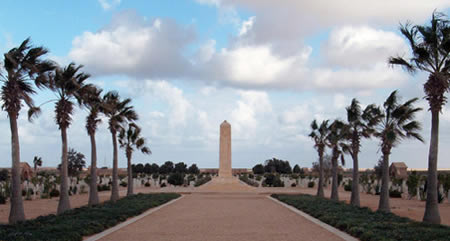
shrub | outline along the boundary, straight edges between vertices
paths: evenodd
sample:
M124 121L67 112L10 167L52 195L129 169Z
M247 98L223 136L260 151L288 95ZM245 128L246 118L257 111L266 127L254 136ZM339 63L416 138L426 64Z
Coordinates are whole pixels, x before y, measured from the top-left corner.
M254 174L251 174L251 173L247 176L251 179L254 179Z
M208 182L212 179L209 175L202 177L197 179L197 180L194 185L196 187L200 186Z
M50 198L55 197L59 197L60 193L59 190L55 189L52 189L49 193Z
M9 173L7 169L4 169L0 170L0 182L2 182L7 181L9 177Z
M184 174L182 173L176 172L178 173L173 173L169 175L168 180L167 180L169 184L177 186L183 185L184 183Z
M120 186L125 187L127 187L127 183L123 181L120 183Z
M15 225L0 225L0 239L6 241L10 241L14 240L21 241L50 240L60 241L79 241L83 240L83 236L89 236L114 226L130 217L138 215L149 209L165 203L180 196L179 194L167 193L165 194L139 194L125 197L113 203L109 201L92 207L85 206L69 210L60 215L53 215L41 216L35 219L19 223Z
M159 186L162 188L166 187L166 183L163 183Z
M417 195L417 187L419 186L419 182L420 178L417 174L416 171L414 171L410 174L409 175L406 183L408 188L408 194L411 196L409 197L413 197Z
M101 185L99 185L98 184L97 189L99 192L104 191L109 191L111 189L110 186L111 185L105 184Z
M143 185L146 187L150 187L151 186L149 182L147 182Z
M309 182L308 183L308 188L313 188L315 186L315 182L311 181Z
M352 180L348 180L348 183L344 185L344 190L347 191L352 191Z
M390 190L389 193L389 197L394 198L401 198L401 194L403 193L397 190Z
M296 183L292 183L291 186L292 187L296 187L297 186Z
M267 174L265 180L263 182L265 186L274 187L284 187L284 182L282 182L279 176L271 173L269 174Z
M261 175L256 175L255 181L256 180L257 181L261 181L262 177Z
M356 207L344 202L337 202L327 199L304 194L296 195L275 195L274 193L273 197L309 214L314 217L351 235L362 240L447 240L450 235L450 227L442 225L435 225L418 222L413 221L407 218L397 216L391 213L373 212L368 208Z
M7 199L8 198L4 196L3 193L0 192L0 204L6 204Z

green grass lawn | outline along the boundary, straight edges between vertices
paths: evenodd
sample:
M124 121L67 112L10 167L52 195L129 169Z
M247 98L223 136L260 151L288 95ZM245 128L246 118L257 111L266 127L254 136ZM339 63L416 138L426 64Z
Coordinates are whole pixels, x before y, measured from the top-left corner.
M382 240L386 241L391 240L403 240L407 241L420 240L424 241L429 240L450 240L450 227L442 225L433 225L414 221L408 218L397 216L391 213L374 212L367 208L360 208L352 206L343 202L335 202L331 200L303 194L297 195L283 195L273 194L272 197L290 205L316 218L349 234L362 240Z
M160 194L139 194L123 198L114 203L106 202L96 206L90 207L85 206L67 211L61 215L51 215L43 216L14 225L0 225L0 240L11 240L19 241L24 240L28 241L35 240L62 240L66 241L77 240L82 240L82 237L95 234L116 225L130 217L136 216L151 208L156 207L181 196L178 194L166 193Z

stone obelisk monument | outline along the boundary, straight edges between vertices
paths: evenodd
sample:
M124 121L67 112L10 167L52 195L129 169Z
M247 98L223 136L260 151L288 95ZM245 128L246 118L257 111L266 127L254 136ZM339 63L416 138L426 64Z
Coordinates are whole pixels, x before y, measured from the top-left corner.
M220 126L220 137L219 158L219 177L222 178L231 178L232 176L231 154L231 125L225 120Z

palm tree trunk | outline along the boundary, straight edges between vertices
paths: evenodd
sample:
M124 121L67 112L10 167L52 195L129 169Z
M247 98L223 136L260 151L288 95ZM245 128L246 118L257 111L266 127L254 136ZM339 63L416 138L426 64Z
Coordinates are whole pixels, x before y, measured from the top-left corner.
M109 199L113 202L117 201L119 198L118 176L118 161L117 138L116 131L111 131L112 136L113 148L113 165L112 176L113 174L112 181L112 186L111 199Z
M133 180L131 164L131 155L127 155L127 169L128 175L127 196L133 195Z
M20 168L20 149L18 132L17 119L17 113L12 113L10 112L8 113L10 121L11 137L12 170L11 168L11 201L9 219L9 223L12 224L25 220L25 217L23 204L21 183Z
M335 150L333 150L332 163L332 187L331 196L331 200L338 201L339 201L338 188L338 182L337 163L338 155Z
M389 173L389 155L390 151L383 151L383 155L382 176L382 180L380 196L379 203L378 211L389 212L390 212L389 197L389 184L390 180Z
M323 148L320 148L318 152L319 156L319 180L317 194L318 197L324 197L323 183L324 179L323 170Z
M353 164L352 183L352 188L350 204L356 206L360 207L360 201L359 182L359 170L358 155L358 151L354 149L352 154Z
M89 198L88 205L90 206L99 204L99 200L97 186L97 156L96 147L95 132L90 134L91 148L91 166L90 181Z
M423 219L424 222L439 224L441 222L438 205L438 194L437 192L438 188L437 181L437 172L438 150L439 128L439 111L432 109L431 138L429 150L428 163L427 188L427 194L425 211Z
M60 190L60 197L58 205L57 212L58 215L70 209L70 204L68 190L68 153L67 132L66 127L61 127L62 147L62 160L60 174L61 179Z

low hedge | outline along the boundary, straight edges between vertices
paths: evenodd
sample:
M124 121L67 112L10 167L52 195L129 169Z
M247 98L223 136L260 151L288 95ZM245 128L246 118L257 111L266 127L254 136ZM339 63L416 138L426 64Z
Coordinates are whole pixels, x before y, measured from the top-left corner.
M202 185L212 180L212 179L208 174L207 176L200 178L195 182L194 186L197 187Z
M241 175L240 174L239 179L242 181L251 186L255 187L259 187L259 183L251 179L248 179L250 178L246 175Z
M316 218L349 234L362 240L366 240L370 241L377 240L391 241L398 240L449 240L450 234L450 227L442 225L437 225L429 224L413 221L408 218L397 216L391 213L378 212L374 212L365 207L357 207L341 202L337 202L327 199L304 194L296 195L282 195L272 194L273 197L294 207L307 213Z
M77 241L82 240L83 236L87 236L95 234L114 226L130 217L138 215L149 209L165 203L180 196L179 194L167 193L163 194L139 194L125 197L114 203L110 202L106 202L92 207L85 206L69 210L61 215L53 215L41 216L35 219L19 223L15 225L0 225L0 240L8 241L11 240L21 241L42 240L56 240Z

